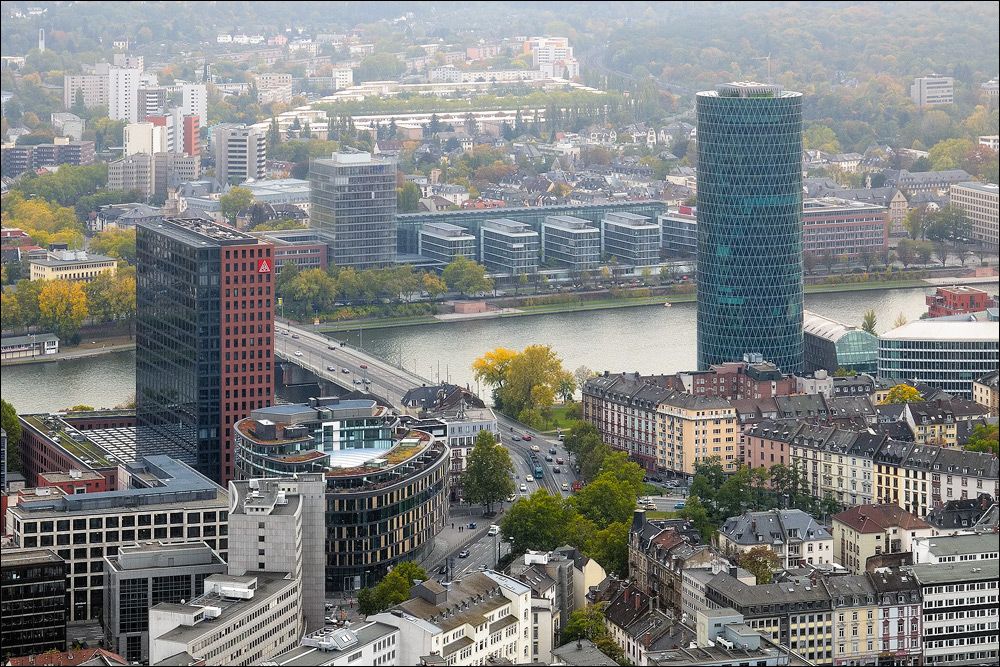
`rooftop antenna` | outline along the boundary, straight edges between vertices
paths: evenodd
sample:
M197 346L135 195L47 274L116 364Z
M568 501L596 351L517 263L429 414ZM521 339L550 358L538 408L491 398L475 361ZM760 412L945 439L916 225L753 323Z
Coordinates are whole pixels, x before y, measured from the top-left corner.
M758 60L766 60L767 62L768 73L767 76L767 83L772 85L773 81L771 74L771 54L768 52L767 56L757 57L751 59Z

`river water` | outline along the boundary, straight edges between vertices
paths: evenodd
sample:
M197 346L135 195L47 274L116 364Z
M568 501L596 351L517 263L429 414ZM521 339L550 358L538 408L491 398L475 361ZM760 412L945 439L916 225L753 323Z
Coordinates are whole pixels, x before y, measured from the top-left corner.
M668 373L696 368L696 303L678 303L667 309L663 305L553 314L364 331L364 349L433 381L440 379L477 389L470 364L484 353L498 346L519 350L533 344L550 344L570 372L583 364L594 371ZM134 397L134 352L124 352L83 359L2 367L2 396L21 413L50 412L82 404L98 408L111 408ZM934 293L934 287L805 295L805 308L847 324L860 325L863 313L873 309L879 315L878 332L889 330L900 312L911 322L926 311L924 296ZM357 330L340 334L355 346L360 341ZM997 282L977 286L995 295L1000 287Z

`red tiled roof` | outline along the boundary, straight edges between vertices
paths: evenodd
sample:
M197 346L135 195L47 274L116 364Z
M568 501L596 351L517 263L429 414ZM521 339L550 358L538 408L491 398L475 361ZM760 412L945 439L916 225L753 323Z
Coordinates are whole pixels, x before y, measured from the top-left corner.
M891 527L897 527L906 530L918 530L932 527L924 521L894 504L887 504L873 505L869 504L854 507L834 515L833 519L850 527L860 533L869 533L882 532Z

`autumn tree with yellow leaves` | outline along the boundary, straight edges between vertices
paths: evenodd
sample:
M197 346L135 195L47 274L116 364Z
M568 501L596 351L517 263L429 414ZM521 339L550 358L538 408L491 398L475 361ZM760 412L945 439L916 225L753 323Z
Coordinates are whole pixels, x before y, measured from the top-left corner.
M72 339L77 333L88 315L87 302L83 287L80 283L63 280L46 281L38 297L41 324L64 340Z
M917 389L911 386L903 384L899 384L891 388L885 399L879 405L898 404L903 403L918 402L922 400L920 393Z
M496 348L475 361L472 366L476 379L491 387L494 406L505 414L535 428L542 428L550 416L550 411L561 386L574 381L571 373L562 369L562 362L549 345L531 345L521 353L503 348Z

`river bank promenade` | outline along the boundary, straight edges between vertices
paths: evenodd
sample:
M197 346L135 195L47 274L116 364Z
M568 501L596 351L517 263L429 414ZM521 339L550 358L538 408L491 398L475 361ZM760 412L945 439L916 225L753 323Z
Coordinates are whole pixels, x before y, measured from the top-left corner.
M67 347L60 346L60 352L53 354L2 360L0 364L4 366L59 361L92 357L110 353L127 351L136 349L134 339L127 336L115 336L80 342L80 345Z

